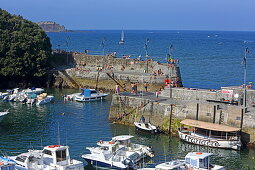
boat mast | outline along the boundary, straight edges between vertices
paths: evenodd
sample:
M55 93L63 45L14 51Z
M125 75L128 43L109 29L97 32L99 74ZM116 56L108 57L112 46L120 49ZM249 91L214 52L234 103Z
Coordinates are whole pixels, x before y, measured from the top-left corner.
M247 58L247 55L249 52L248 48L246 47L244 51L244 56L243 60L244 68L244 83L243 84L244 88L243 86L244 90L244 98L242 99L244 99L243 103L244 113L246 112L246 104L247 106L246 101L246 91L247 93L246 88L246 84L247 70L247 66L246 62Z
M145 45L145 57L147 62L146 63L146 73L148 73L148 44L149 40L150 39L146 38Z

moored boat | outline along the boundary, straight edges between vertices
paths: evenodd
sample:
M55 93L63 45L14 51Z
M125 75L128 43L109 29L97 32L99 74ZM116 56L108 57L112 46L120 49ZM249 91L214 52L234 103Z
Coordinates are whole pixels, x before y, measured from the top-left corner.
M102 93L98 92L94 89L88 89L84 88L86 89L82 89L82 93L77 94L76 92L76 94L72 96L75 101L83 102L92 101L101 100L105 98L105 97L109 95L105 93Z
M4 117L10 112L6 111L4 112L0 112L0 123Z
M16 161L15 169L20 170L46 170L44 169L53 170L66 170L70 169L75 170L82 170L84 169L83 164L81 161L75 160L70 158L69 147L67 146L55 145L51 145L43 148L43 150L30 150L26 153L23 153L17 156L9 157Z
M6 157L4 157L0 156L0 169L3 170L15 170L15 166L16 162Z
M144 116L141 116L140 121L138 122L134 122L135 128L138 130L151 133L159 133L159 129L155 126L150 123L151 122L146 122Z
M123 135L119 136L113 137L111 141L98 141L97 143L98 147L87 147L87 148L90 152L90 154L81 155L88 163L98 167L108 168L115 169L121 169L134 168L136 167L136 163L143 158L148 156L153 157L153 155L150 147L144 145L136 144L132 143L130 139L134 137L132 136L126 135Z
M55 96L47 95L47 93L43 93L38 96L37 97L36 101L36 105L40 105L48 103L52 101L54 97Z
M185 160L176 160L160 164L155 167L156 170L169 170L173 169L184 170L191 170L189 169L196 170L225 170L225 167L223 166L211 164L210 159L210 157L214 154L202 152L190 152L185 156Z
M195 144L212 147L219 148L233 149L238 150L240 149L242 145L239 133L240 133L240 128L236 128L224 125L222 125L206 122L196 120L186 119L180 122L183 126L178 129L179 138L184 141ZM191 128L187 128L189 127L193 127Z

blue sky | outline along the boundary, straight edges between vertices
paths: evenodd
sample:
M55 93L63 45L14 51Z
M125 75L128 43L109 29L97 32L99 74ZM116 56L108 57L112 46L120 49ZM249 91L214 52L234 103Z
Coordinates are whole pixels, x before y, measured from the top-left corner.
M21 15L25 18L35 22L44 21L54 21L64 26L68 29L122 29L120 28L129 29L168 30L223 30L246 31L255 31L255 24L254 20L255 16L255 0L1 0L0 4L0 8L4 9L13 14Z

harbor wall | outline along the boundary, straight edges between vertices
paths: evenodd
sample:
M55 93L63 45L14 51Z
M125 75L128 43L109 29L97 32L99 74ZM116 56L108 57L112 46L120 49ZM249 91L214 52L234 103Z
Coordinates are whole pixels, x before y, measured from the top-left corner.
M245 144L255 144L255 137L254 133L255 129L255 108L249 108L249 111L245 113L243 111L243 107L241 106L222 103L221 104L202 101L183 100L179 100L162 98L134 96L117 95L113 95L111 108L109 115L109 120L117 123L133 125L134 121L139 121L142 114L148 122L149 121L153 124L160 127L166 134L170 132L176 135L177 129L180 125L179 122L187 118L197 120L226 125L243 129L242 130L242 139Z
M83 53L69 53L68 54L63 53L64 60L69 61L66 66L59 67L51 71L53 76L51 82L51 86L56 87L70 87L74 88L87 87L95 87L97 83L102 88L108 90L114 90L117 81L121 85L125 84L130 87L130 83L138 83L138 86L142 86L145 82L149 84L149 90L155 91L162 87L166 78L166 76L170 76L170 80L178 82L178 86L182 86L180 71L178 63L166 64L162 64L156 61L151 60L145 61L141 61L136 59L126 58L117 58L112 55L101 56L95 55L90 55ZM101 86L102 82L108 86ZM115 82L111 79L113 78L116 80ZM71 54L72 58L69 58Z

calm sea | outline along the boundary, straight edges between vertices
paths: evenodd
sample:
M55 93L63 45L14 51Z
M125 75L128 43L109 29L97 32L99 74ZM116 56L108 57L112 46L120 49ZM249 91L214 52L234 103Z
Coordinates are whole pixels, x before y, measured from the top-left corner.
M155 157L151 159L146 159L141 162L148 166L152 166L156 164L174 159L184 158L187 153L193 151L200 151L211 152L215 154L212 161L217 164L223 165L230 169L246 169L255 167L255 151L246 149L239 151L206 148L181 142L178 138L164 135L150 135L136 132L134 127L112 124L107 120L111 102L110 96L104 101L86 103L70 102L64 103L61 96L67 94L78 92L78 89L47 89L47 93L55 95L55 103L38 107L23 105L19 103L9 103L0 101L0 110L9 109L10 113L0 124L0 152L12 155L23 152L30 148L35 148L42 145L47 145L58 144L59 138L61 144L66 144L70 146L72 158L82 160L80 156L88 152L84 147L95 146L97 140L108 140L113 136L125 134L135 135L134 142L153 146L155 153ZM91 54L102 54L102 40L105 39L105 52L111 52L116 51L119 57L129 53L132 57L145 56L144 45L146 38L149 38L148 48L149 54L153 59L164 62L169 45L172 44L174 48L173 57L180 59L180 64L183 82L186 87L211 88L219 88L220 86L239 85L243 83L243 66L241 65L243 54L243 50L246 46L250 48L250 52L247 58L248 81L254 81L255 77L255 58L253 53L255 45L255 32L227 32L165 31L126 31L125 36L126 44L122 46L118 45L121 31L86 31L82 32L54 33L48 33L54 48L58 48L74 51L83 51L87 48ZM85 169L92 169L92 167L86 166Z

